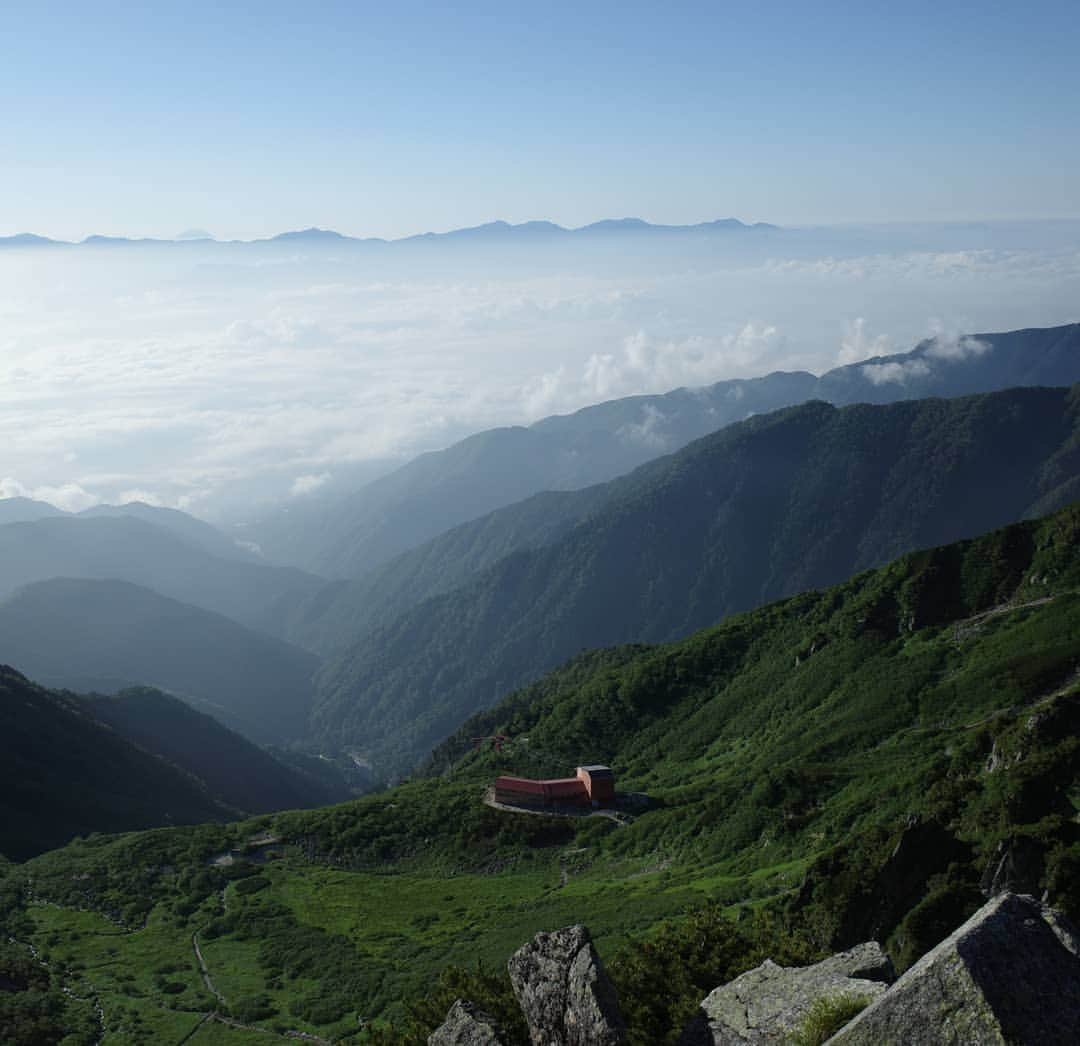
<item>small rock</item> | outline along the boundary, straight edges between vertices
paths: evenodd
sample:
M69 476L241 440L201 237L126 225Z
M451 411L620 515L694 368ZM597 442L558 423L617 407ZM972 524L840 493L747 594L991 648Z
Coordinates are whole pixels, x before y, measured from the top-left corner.
M492 1018L478 1009L472 1003L457 999L449 1011L446 1020L439 1028L428 1037L428 1046L502 1046L498 1026Z
M1080 961L1076 931L1059 915L1029 896L1005 893L987 903L962 926L909 969L894 986L829 1040L830 1046L879 1046L886 1043L903 1043L907 1046L967 1046L971 1044L1018 1044L1022 1046L1073 1046L1080 1041Z
M626 1042L624 1026L614 990L593 947L585 926L576 925L550 933L541 933L515 953L507 964L514 992L526 1018L533 1046L621 1046Z
M823 997L856 996L875 998L883 994L895 976L891 961L876 942L867 942L813 965L805 967L782 967L769 960L709 994L701 1004L700 1012L684 1031L679 1046L739 1046L785 1042L798 1027L814 1002Z

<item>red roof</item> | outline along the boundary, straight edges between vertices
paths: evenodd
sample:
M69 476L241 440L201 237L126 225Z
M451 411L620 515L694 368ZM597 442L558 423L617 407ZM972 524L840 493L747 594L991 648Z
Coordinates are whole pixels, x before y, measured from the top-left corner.
M578 778L572 778L541 780L536 780L507 776L500 776L495 783L497 789L516 791L528 794L540 795L551 798L579 796L587 792L584 782Z
M541 795L543 794L543 782L539 781L508 776L500 776L496 781L496 788Z

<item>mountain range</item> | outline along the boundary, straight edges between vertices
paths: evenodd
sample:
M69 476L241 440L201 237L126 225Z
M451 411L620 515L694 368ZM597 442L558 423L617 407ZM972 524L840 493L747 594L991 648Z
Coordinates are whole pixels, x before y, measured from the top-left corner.
M1076 463L1069 448L1072 400L1044 390L1017 391L979 401L913 402L906 397L1017 384L1059 384L1080 373L1080 326L924 342L913 351L815 375L787 374L607 403L523 429L492 430L417 460L341 501L319 502L291 517L292 537L339 578L353 566L362 576L333 580L272 563L274 542L262 557L190 515L145 505L101 506L73 516L24 497L0 501L0 619L11 663L49 684L113 691L136 683L164 687L260 743L315 745L317 751L369 753L384 774L404 772L464 717L587 645L675 638L730 613L805 587L829 583L919 544L949 539L1052 508L1077 496ZM839 412L821 402L770 415L771 404L818 393L835 400L905 399L904 408L862 407ZM656 455L716 429L673 456Z
M981 334L957 340L929 339L910 351L832 369L820 377L806 372L774 373L761 378L724 381L707 387L608 401L568 415L548 417L529 427L502 428L479 433L443 450L426 454L346 497L291 507L251 525L243 532L273 561L286 562L331 578L356 578L453 527L542 491L577 489L608 480L733 422L812 399L843 405L860 402L885 403L935 396L954 396L1028 385L1066 386L1080 381L1080 323L1064 327Z
M293 605L323 587L324 580L293 568L250 561L241 554L224 559L177 529L124 513L116 515L107 511L81 516L58 515L0 525L0 599L27 584L56 577L124 580L183 602L219 613L253 629L280 636ZM220 533L207 543L234 548ZM200 531L204 524L192 519L189 524Z
M597 509L593 490L580 495L593 511L547 546L517 549L451 592L431 597L361 637L319 673L312 724L315 737L354 744L388 771L401 773L465 717L582 649L628 642L669 640L766 601L838 581L914 548L964 537L1074 500L1080 485L1080 386L1069 390L1032 388L959 398L837 408L817 401L734 424L609 484Z
M206 235L182 235L174 239L134 238L92 235L80 241L64 241L28 233L0 237L0 248L53 247L78 247L214 244L317 244L380 246L459 241L534 242L538 239L576 239L631 235L698 236L750 231L775 232L779 227L763 222L746 224L732 217L687 225L652 224L639 218L603 219L578 228L568 228L549 221L532 221L516 224L498 220L476 226L439 233L431 232L390 240L374 237L354 237L332 230L312 227L284 232L268 238L245 241L219 241Z

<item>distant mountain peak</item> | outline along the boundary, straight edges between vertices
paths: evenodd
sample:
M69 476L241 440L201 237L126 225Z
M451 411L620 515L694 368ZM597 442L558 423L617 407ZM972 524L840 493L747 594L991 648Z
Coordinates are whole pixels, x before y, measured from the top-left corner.
M178 241L214 240L215 238L212 234L205 230L200 228L190 228L181 232L173 238Z
M0 237L0 245L13 246L44 246L61 245L65 241L60 241L32 233L20 233L12 235Z
M287 231L271 237L271 242L310 241L320 242L345 240L350 238L334 230L312 227L306 229Z

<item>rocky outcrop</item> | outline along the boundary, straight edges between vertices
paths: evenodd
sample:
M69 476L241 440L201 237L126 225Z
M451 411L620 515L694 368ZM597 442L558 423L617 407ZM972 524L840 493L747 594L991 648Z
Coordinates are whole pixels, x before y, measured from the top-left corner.
M686 1028L679 1046L745 1046L785 1042L799 1026L815 1001L824 997L858 997L873 999L883 994L895 976L891 961L876 942L866 942L814 965L803 967L782 967L769 960L709 994L701 1004L699 1013Z
M498 1026L493 1019L476 1008L473 1004L459 999L453 1005L447 1015L446 1022L428 1037L428 1046L502 1046Z
M604 971L585 926L576 925L550 933L540 933L511 957L508 968L513 990L527 1021L533 1046L622 1046L626 1040L624 1027L614 990Z
M990 898L1004 892L1031 893L1037 890L1044 873L1044 847L1038 842L1026 837L1000 841L985 868L979 885L984 897Z
M972 1044L1018 1044L1034 1046L1067 1046L1080 1042L1080 945L1075 930L1059 915L1029 896L1004 893L984 906L962 926L909 969L892 988L829 1040L830 1046L886 1046L893 1043L908 1046L968 1046Z

